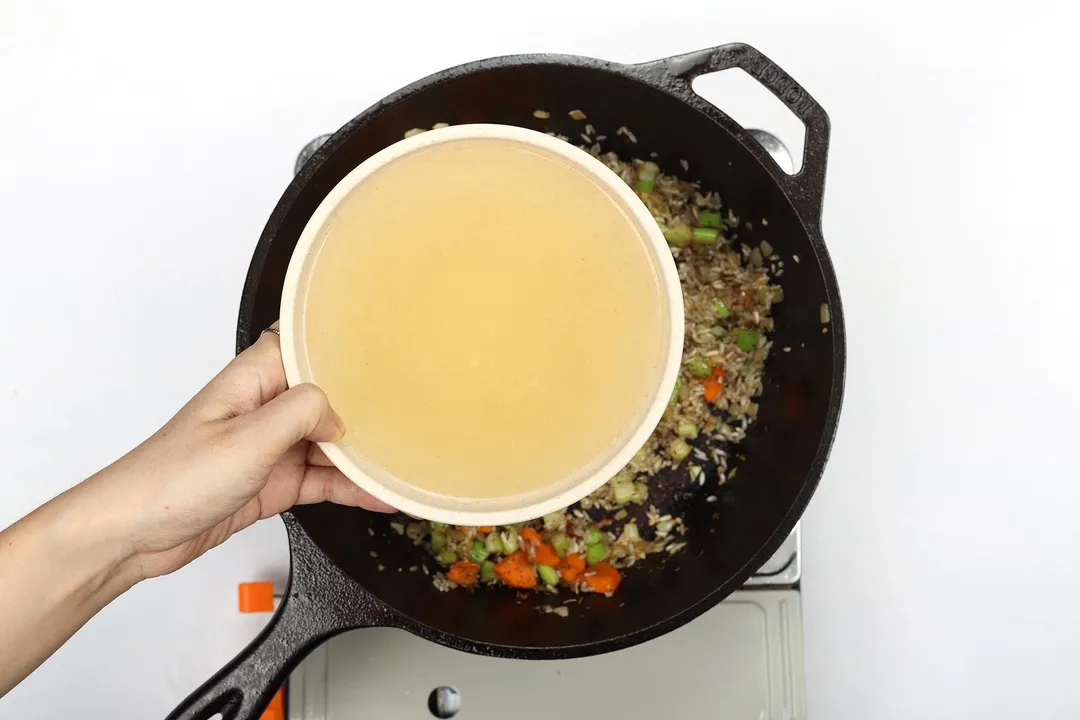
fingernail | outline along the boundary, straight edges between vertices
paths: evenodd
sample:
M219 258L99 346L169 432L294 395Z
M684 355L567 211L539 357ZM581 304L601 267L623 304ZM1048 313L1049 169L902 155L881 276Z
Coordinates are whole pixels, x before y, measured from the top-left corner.
M335 411L331 410L335 427L335 434L330 442L338 442L346 435L347 429L343 420Z

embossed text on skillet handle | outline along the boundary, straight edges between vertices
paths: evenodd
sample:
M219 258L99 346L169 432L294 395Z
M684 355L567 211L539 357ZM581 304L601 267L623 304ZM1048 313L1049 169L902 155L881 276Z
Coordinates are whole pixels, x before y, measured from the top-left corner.
M821 212L831 124L825 111L809 93L781 68L756 49L746 44L735 43L693 52L645 64L642 68L660 75L656 79L693 92L690 83L699 76L738 67L743 70L789 107L805 126L805 137L802 167L798 173L789 176L781 172L774 172L774 177L788 192L803 218L819 225ZM739 127L730 118L716 110L725 125ZM753 153L759 151L747 143Z

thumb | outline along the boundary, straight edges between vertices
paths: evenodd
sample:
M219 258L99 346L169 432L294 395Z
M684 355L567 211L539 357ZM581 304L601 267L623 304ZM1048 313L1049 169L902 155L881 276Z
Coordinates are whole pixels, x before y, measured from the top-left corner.
M246 431L258 436L258 444L268 451L280 456L297 443L305 439L318 442L334 442L341 439L345 433L344 422L331 407L325 393L314 385L305 383L292 387L255 410L242 416Z

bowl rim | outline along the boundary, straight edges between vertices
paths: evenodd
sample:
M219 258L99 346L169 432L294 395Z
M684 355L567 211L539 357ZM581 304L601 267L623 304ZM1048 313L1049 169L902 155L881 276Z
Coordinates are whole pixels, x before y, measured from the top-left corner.
M481 499L453 497L425 490L398 478L397 490L359 466L345 451L341 442L318 442L328 459L350 480L369 494L411 516L443 523L470 526L504 525L528 521L574 504L604 484L623 468L646 442L659 423L669 403L681 365L685 319L682 292L674 259L661 230L640 198L627 184L595 157L569 143L537 131L510 125L478 123L451 126L427 131L402 139L374 154L348 173L323 199L307 221L290 258L282 290L279 320L282 360L289 387L312 381L302 351L297 320L302 310L307 272L316 256L326 222L349 193L378 170L410 153L442 143L471 139L502 139L515 141L555 155L582 171L616 201L640 231L657 273L668 330L659 381L637 426L632 428L621 445L599 457L608 457L599 467L571 484L563 481L519 495Z

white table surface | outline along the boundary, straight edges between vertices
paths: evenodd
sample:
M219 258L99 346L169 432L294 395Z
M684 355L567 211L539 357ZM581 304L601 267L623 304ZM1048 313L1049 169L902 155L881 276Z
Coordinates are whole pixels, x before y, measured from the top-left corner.
M8 2L0 3L0 459L0 525L5 525L124 452L157 427L230 357L239 294L254 242L289 177L295 152L314 135L334 129L383 95L420 76L469 59L516 52L553 51L639 61L736 40L753 43L796 77L829 111L833 128L824 229L841 284L849 333L848 386L841 427L824 481L805 518L804 620L808 707L814 719L1078 717L1080 549L1078 300L1080 269L1076 71L1080 68L1074 21L1048 3L1028 2L995 12L991 3L907 2L884 5L853 0L605 2L276 3ZM266 618L237 615L235 583L286 574L286 543L279 520L263 522L174 576L142 584L106 610L0 704L1 718L160 718L251 639ZM760 108L739 88L709 79L702 93L760 126L785 126L776 107Z

